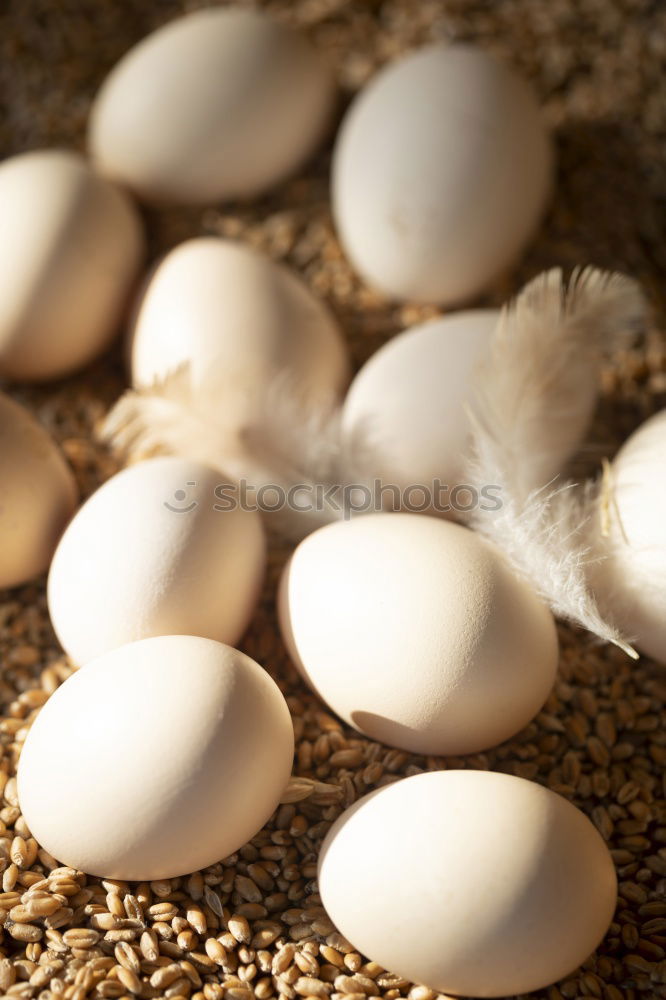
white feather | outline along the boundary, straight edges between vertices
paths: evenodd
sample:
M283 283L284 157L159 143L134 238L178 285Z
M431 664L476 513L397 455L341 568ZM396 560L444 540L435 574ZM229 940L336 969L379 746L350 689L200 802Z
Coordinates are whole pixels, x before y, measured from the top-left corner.
M501 451L503 466L514 491L525 496L558 475L585 435L597 399L601 356L629 343L644 322L646 306L638 284L625 276L588 268L574 273L567 288L558 268L534 278L502 311L491 344L490 354L478 374L473 410L474 418L488 444Z
M243 480L256 497L259 493L272 508L275 496L271 489L295 495L295 503L284 503L270 513L270 527L289 538L298 539L323 524L352 516L360 498L351 486L372 490L378 458L361 429L352 435L342 433L340 409L330 401L315 406L304 402L287 374L277 375L261 399L254 398L250 407L244 406L237 382L215 368L195 390L192 385L187 364L148 389L127 391L116 403L100 429L103 438L133 460L157 453L181 455L206 463L238 481ZM253 414L240 419L239 414Z
M597 487L592 483L577 488L573 483L553 484L553 479L582 437L596 398L599 363L604 352L628 343L645 321L646 305L638 284L627 278L590 269L575 273L566 289L560 271L547 272L528 285L502 312L487 364L478 372L470 415L472 422L472 453L466 477L480 491L487 483L501 487L501 510L474 510L467 522L503 550L517 571L529 580L558 616L579 624L630 651L616 627L602 616L587 582L589 561L595 557L590 543L597 504Z
M317 527L336 520L347 519L364 510L382 508L376 501L376 481L382 457L366 426L361 426L351 433L342 429L342 412L340 407L315 408L305 405L290 388L289 379L283 378L274 381L264 399L256 420L243 434L243 445L252 462L255 481L277 483L287 490L297 484L303 496L313 497L314 509L304 512L293 510L288 504L274 520L279 531L291 538L300 538Z
M215 393L212 383L195 393L191 384L189 365L185 364L148 388L126 391L110 411L101 427L100 436L116 449L134 460L158 453L174 454L200 461L228 474L229 459L237 450L237 435L227 416L229 409L226 405L209 406L209 397Z

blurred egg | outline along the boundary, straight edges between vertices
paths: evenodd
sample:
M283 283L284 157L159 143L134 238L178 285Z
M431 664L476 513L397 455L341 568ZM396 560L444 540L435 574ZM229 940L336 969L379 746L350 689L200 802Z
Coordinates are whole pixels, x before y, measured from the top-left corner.
M132 204L121 191L94 174L82 158L73 152L43 149L13 157L0 164L0 258L3 262L0 274L0 375L19 381L42 381L63 377L91 362L109 345L118 327L143 257L144 243L140 220Z
M73 475L62 454L47 432L26 409L0 392L0 552L0 587L14 587L29 581L47 569L58 539L74 511L77 500L77 490Z
M170 252L157 266L139 297L130 331L130 354L133 385L144 390L175 372L177 379L184 375L191 404L210 429L204 436L199 428L187 437L187 453L206 459L211 452L227 473L237 479L252 475L254 456L247 447L247 431L271 417L272 402L281 392L288 403L325 412L332 410L348 382L349 364L346 346L333 316L292 271L244 245L215 238L190 239ZM180 437L187 433L181 424Z
M335 95L334 81L323 60L300 35L261 12L233 7L200 10L168 23L136 44L111 71L93 104L89 133L89 150L98 169L149 202L200 204L259 195L291 175L315 149L330 119Z
M258 832L277 806L290 774L293 756L293 730L288 708L275 682L251 658L228 646L200 637L173 635L142 640L108 652L71 676L49 699L31 728L22 751L18 771L18 793L23 817L40 844L61 862L92 875L123 880L151 880L174 877L204 868L232 854Z
M152 636L184 633L235 644L245 631L259 595L265 564L265 540L259 513L241 509L236 489L224 483L219 473L200 463L180 458L166 457L147 460L122 471L103 484L82 506L63 535L52 562L48 583L48 603L53 626L62 646L75 663L82 664L103 653L131 641Z
M386 483L394 483L404 490L419 483L431 487L434 479L453 487L460 484L470 428L466 407L470 399L476 366L485 359L499 315L499 310L484 309L464 312L438 318L416 326L391 339L368 360L353 380L343 405L342 424L344 435L350 439L360 434L366 437L379 458L378 472Z
M558 652L553 616L527 584L515 577L498 552L476 534L450 521L407 513L379 513L329 525L303 539L284 570L279 592L279 617L283 639L296 666L318 695L345 721L372 739L419 754L471 754L495 745L515 734L537 714L554 683Z
M185 363L189 363L192 382L198 387L215 368L230 386L238 386L249 400L260 398L276 375L287 375L306 398L327 400L343 391L348 375L347 348L332 314L290 269L239 243L215 238L199 238L186 241L167 254L149 277L136 304L130 334L131 380L136 387L146 387L164 378Z
M318 885L325 909L340 932L364 955L405 979L421 983L440 993L480 997L514 996L543 988L575 970L601 941L613 917L618 890L610 852L590 820L564 798L539 785L511 775L483 771L453 770L420 774L391 784L357 801L332 825L319 857Z
M392 298L447 304L456 303L476 295L517 259L540 222L551 186L552 147L530 86L490 54L466 45L433 44L382 69L358 95L344 118L335 146L332 177L333 212L340 240L355 269L372 285Z
M643 423L627 440L612 463L609 486L611 492L602 494L608 525L608 533L599 540L600 561L591 563L590 569L595 593L612 617L638 649L666 665L666 463L666 410L662 410Z

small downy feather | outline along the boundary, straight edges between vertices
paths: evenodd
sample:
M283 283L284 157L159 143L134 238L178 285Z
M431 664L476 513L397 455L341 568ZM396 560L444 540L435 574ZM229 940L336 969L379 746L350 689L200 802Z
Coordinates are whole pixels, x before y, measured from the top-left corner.
M234 440L233 429L226 420L227 408L219 405L211 411L217 414L213 421L206 397L214 392L213 385L205 386L199 392L192 391L189 364L183 364L164 378L143 389L126 391L107 416L101 428L101 437L119 451L135 460L159 453L175 454L202 462L227 473L227 457Z
M255 421L247 426L242 435L243 446L251 466L251 473L256 489L267 483L276 484L286 492L298 492L297 504L287 503L271 518L273 526L280 534L297 541L317 528L337 520L347 519L364 510L376 509L374 484L381 457L368 428L361 426L351 435L342 430L342 412L339 406L313 407L303 403L286 376L275 379L262 401Z
M314 405L304 402L289 376L283 373L276 376L261 399L253 398L251 407L244 407L237 381L215 369L193 389L188 365L184 365L150 388L127 391L113 407L101 429L102 438L133 461L159 452L178 455L203 462L238 481L243 480L256 497L261 490L262 504L271 514L269 522L274 531L296 541L325 523L349 517L367 500L367 490L371 490L379 456L362 428L352 436L342 434L340 409L331 400ZM239 420L238 414L244 412L253 415ZM290 499L277 503L279 494Z
M559 617L578 623L600 637L634 654L615 626L604 618L587 583L589 561L594 558L592 540L598 507L597 484L554 483L554 477L580 441L595 402L599 363L604 352L628 344L645 322L647 306L638 285L628 278L590 268L574 273L567 289L559 270L550 271L531 282L501 314L488 361L478 373L471 407L472 445L466 476L480 490L485 483L502 487L500 511L474 510L467 522L504 551L516 570L531 582Z

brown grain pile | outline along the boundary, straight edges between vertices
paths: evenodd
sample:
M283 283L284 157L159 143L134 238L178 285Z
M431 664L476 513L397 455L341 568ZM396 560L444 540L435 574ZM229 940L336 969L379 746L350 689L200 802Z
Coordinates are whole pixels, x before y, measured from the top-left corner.
M186 878L136 885L102 881L61 867L32 840L18 809L14 770L29 724L47 697L70 672L50 630L42 584L0 595L1 710L0 815L0 989L6 996L51 998L190 997L199 1000L314 997L431 1000L435 995L367 963L332 927L320 905L315 879L317 848L331 821L360 794L399 777L445 766L491 767L538 781L568 797L591 817L612 849L620 879L620 901L614 922L599 952L568 980L537 995L556 1000L589 996L612 1000L666 997L666 840L664 674L646 660L634 665L617 650L595 647L586 637L562 627L561 677L544 711L519 737L491 752L463 760L420 758L363 740L324 711L289 668L276 631L272 597L284 552L275 550L262 604L244 647L279 680L292 711L297 739L296 779L272 822L234 857ZM557 196L542 233L522 265L485 298L495 304L545 266L591 263L624 270L642 279L657 308L655 327L636 350L618 359L606 372L604 400L583 463L587 465L612 449L647 415L666 404L666 354L663 333L666 298L666 6L652 0L387 0L276 0L264 6L305 30L335 64L347 91L360 85L377 65L415 45L436 37L474 40L504 55L535 81L557 133L560 166ZM178 0L7 0L0 12L0 154L5 155L42 145L81 145L90 98L108 67L140 36L189 7ZM366 358L386 337L433 310L388 305L359 285L343 259L331 229L327 200L328 150L303 175L251 207L151 214L148 221L153 253L200 232L240 237L295 266L335 310L347 331L357 363ZM124 383L119 352L80 377L43 390L17 390L62 443L86 495L115 469L114 461L94 442L94 427ZM446 933L424 923L423 934Z

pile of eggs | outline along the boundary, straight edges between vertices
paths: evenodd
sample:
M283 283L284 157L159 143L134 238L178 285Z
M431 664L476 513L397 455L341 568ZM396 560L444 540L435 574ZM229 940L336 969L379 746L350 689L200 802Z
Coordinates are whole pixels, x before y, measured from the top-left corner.
M383 441L386 477L405 485L443 472L455 482L468 433L464 408L471 375L498 322L494 309L454 313L405 332L383 347L351 382L347 349L336 319L291 270L236 242L198 237L175 247L138 282L146 247L136 203L200 205L260 195L296 171L326 135L337 102L333 77L304 39L260 12L230 7L192 13L161 28L131 50L108 76L91 108L88 161L62 149L27 152L0 164L0 376L15 382L41 382L68 376L104 351L122 323L128 326L131 382L147 388L186 365L193 388L221 369L228 387L217 424L228 482L194 456L149 458L114 475L79 508L72 473L50 437L20 405L0 395L1 543L0 586L16 587L48 569L48 607L58 639L79 670L52 696L29 731L18 769L21 810L33 835L60 861L98 876L145 881L193 872L233 853L261 828L280 800L292 769L294 742L286 701L268 673L236 649L255 609L264 574L266 546L262 516L236 503L234 477L242 462L242 432L279 373L287 373L302 400L323 407L342 402L342 423L349 435L369 420ZM540 988L573 970L599 943L613 915L617 887L610 855L591 823L564 799L524 779L463 769L409 777L361 799L335 822L321 850L319 875L322 900L339 929L372 960L436 990L490 997ZM378 513L325 526L302 540L283 571L278 597L280 630L292 660L307 683L346 723L375 740L426 755L475 753L511 737L539 712L555 679L558 650L553 615L490 544L457 523L429 515ZM539 224L553 180L552 148L530 88L508 68L472 46L427 46L378 72L347 110L335 141L331 179L333 217L344 251L362 278L390 297L449 307L477 295L518 257ZM663 415L618 457L621 506L634 510L632 471L649 436L664 434ZM648 651L666 659L657 605L630 609ZM630 530L642 536L650 527L629 516ZM612 572L625 573L618 546Z

